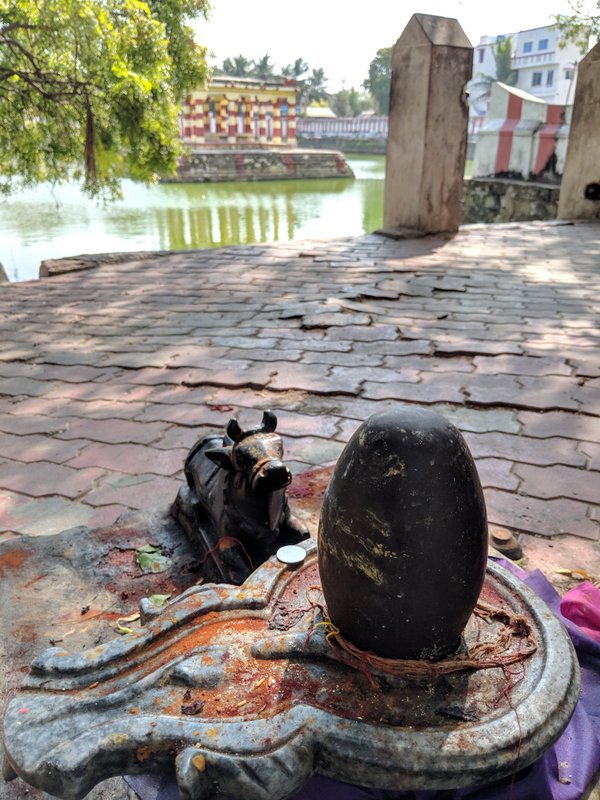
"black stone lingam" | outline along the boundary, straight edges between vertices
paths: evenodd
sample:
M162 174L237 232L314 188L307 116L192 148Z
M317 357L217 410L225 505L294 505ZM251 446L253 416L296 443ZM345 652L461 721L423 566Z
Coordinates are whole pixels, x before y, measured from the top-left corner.
M326 493L319 525L319 566L324 594L331 619L347 640L360 649L393 659L440 659L455 650L483 586L487 554L487 527L485 503L474 461L459 430L439 415L421 408L399 407L372 416L359 427L340 456Z

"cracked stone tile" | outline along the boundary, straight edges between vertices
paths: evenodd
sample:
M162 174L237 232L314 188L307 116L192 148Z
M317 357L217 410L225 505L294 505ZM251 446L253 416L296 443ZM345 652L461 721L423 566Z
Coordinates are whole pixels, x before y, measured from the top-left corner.
M368 314L358 313L325 313L321 314L314 314L302 317L301 328L308 330L318 328L324 328L355 325L363 325L367 326L371 324L372 318Z

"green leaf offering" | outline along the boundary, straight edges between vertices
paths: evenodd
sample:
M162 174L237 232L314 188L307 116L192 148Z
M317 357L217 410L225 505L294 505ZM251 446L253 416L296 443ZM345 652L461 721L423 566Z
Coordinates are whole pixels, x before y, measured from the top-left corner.
M156 594L149 597L148 599L155 607L160 608L170 599L171 595L169 594Z
M136 551L136 562L143 572L161 573L167 570L170 564L170 559L163 555L160 547L149 544L143 546Z

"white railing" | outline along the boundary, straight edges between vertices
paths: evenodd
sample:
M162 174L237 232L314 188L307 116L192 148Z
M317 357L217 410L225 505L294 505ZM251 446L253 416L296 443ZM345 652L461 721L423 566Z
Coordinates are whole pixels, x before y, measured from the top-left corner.
M539 53L528 54L520 56L513 57L511 64L513 69L517 69L529 66L536 66L544 64L553 63L558 61L555 51L544 51Z
M297 135L307 138L332 138L336 137L343 138L386 138L388 131L388 117L345 118L325 119L304 118L300 117L297 121Z

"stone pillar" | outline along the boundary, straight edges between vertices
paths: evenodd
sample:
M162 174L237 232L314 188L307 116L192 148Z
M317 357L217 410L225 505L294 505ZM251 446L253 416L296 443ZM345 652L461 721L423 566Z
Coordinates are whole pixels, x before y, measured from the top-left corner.
M203 110L202 123L204 130L204 135L211 133L210 124L210 97L206 96L204 100L203 106Z
M259 141L261 144L267 142L267 135L266 112L266 106L265 102L261 99L259 106Z
M457 20L414 13L392 50L392 73L384 198L384 228L411 228L426 232L456 231L459 227L466 155L468 116L465 87L472 70L472 47Z
M252 97L249 96L244 98L245 120L245 135L250 141L254 140L254 130L253 117L254 103Z
M184 140L189 143L191 140L193 132L193 100L192 96L187 96L184 103L183 110L183 116L181 128L181 135Z
M225 97L223 97L220 102L219 123L218 127L217 132L222 135L227 135L228 109L228 105L227 101Z
M587 219L600 217L600 147L598 143L598 136L600 129L600 42L579 63L577 81L565 164L560 191L558 211L558 217L564 219Z
M273 127L272 144L280 145L282 141L281 136L281 114L280 101L278 97L273 104Z
M235 144L237 140L238 105L236 101L232 100L229 100L227 105L228 111L228 118L227 141L230 144Z
M205 129L204 124L204 103L201 98L195 101L194 133L194 142L202 145L205 141L205 137L204 133Z
M288 101L287 130L287 145L295 147L296 145L296 118L295 97L289 97L287 103Z

